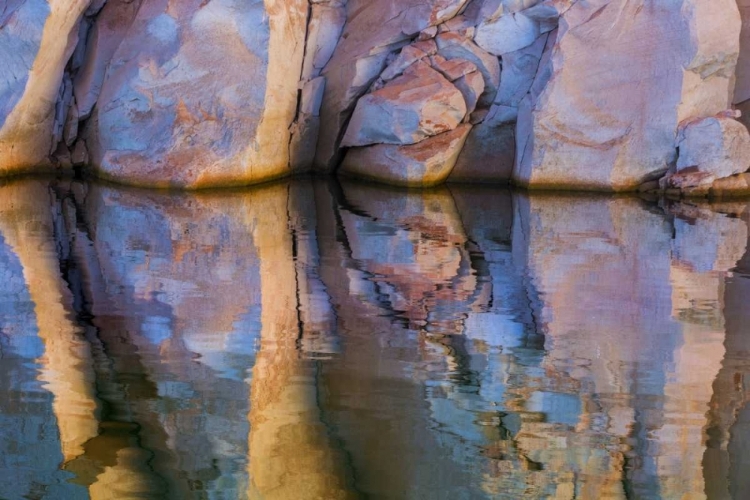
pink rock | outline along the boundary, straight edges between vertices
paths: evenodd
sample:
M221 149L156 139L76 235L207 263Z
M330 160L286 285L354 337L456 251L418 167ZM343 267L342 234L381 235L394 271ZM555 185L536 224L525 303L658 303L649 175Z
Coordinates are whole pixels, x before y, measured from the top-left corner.
M750 134L745 126L732 118L724 116L717 116L689 122L682 129L678 139L679 155L676 165L676 171L665 179L666 187L684 189L689 187L710 186L715 180L746 172L750 167Z
M477 72L473 72L463 76L454 81L453 84L462 94L466 103L467 113L467 118L476 108L479 98L485 87L484 80L481 73Z
M361 146L379 143L388 144L414 144L424 139L456 128L466 114L466 104L460 91L440 74L423 62L411 66L405 74L395 79L380 90L366 95L359 100L342 142L344 147Z
M441 34L436 37L436 41L438 48L438 54L449 60L458 58L469 61L475 64L484 77L485 85L485 89L479 102L488 105L492 103L497 92L500 81L500 66L498 58L488 53L469 40L456 33L449 32Z
M385 144L349 149L339 171L344 174L392 184L412 186L427 186L439 184L447 178L454 166L457 158L471 129L471 124L462 124L454 130L424 140L416 144L399 146Z
M420 0L349 0L347 4L348 19L333 56L322 73L327 79L321 117L321 132L318 142L314 170L321 172L331 172L342 157L339 149L342 133L358 99L367 91L383 69L388 55L407 45L410 37L439 24L456 15L468 0L439 0L427 2Z
M437 46L433 40L428 40L415 43L404 47L401 51L380 75L380 79L385 82L389 81L403 73L405 69L419 60L425 57L435 54L437 50Z
M477 71L476 65L468 61L461 59L446 60L440 56L434 56L430 61L433 68L438 71L447 79L451 82L463 76Z

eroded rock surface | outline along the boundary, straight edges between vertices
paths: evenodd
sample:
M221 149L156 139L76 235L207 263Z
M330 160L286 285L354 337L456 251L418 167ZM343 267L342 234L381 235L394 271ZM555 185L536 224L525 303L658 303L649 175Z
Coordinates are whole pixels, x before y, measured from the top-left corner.
M381 144L349 150L341 166L341 171L346 174L391 184L413 186L429 186L439 184L447 178L453 168L471 129L471 124L462 124L454 130L440 134L412 145L399 145Z
M78 41L80 21L92 0L12 0L0 6L0 174L9 174L53 168L51 156L62 137L66 116L72 97L72 83L69 78L65 78L65 67L72 56Z
M728 116L718 116L687 123L679 134L679 156L677 160L675 172L664 178L665 188L676 188L691 192L707 192L715 180L746 172L750 167L750 134L744 125Z
M127 34L110 61L86 137L94 166L102 176L127 182L160 186L198 187L220 184L239 184L262 181L289 174L289 128L295 118L298 94L298 80L302 68L308 4L303 0L260 2L213 1L204 5L196 1L181 3L177 6L156 0L145 0Z
M443 76L423 62L422 64L411 66L411 71L392 81L382 89L367 95L359 100L342 142L344 147L363 146L379 143L390 144L413 144L432 136L454 129L465 116L467 109L463 94Z
M469 134L465 144L450 175L449 180L457 182L487 182L504 183L510 180L515 159L515 123L505 120L499 107L495 106L491 110L483 122L475 125Z
M679 128L734 108L750 111L750 0L370 0L186 0L7 0L0 14L0 173L81 168L116 181L152 186L194 188L255 183L282 176L309 172L336 173L346 155L356 157L366 151L400 151L399 146L420 146L440 157L453 157L454 142L431 139L459 130L471 130L450 180L513 182L530 188L632 190L657 181L678 161ZM729 172L744 173L737 155L730 155L717 177L701 182L702 189ZM434 179L415 180L416 170L394 177L410 183L432 184ZM716 149L731 149L719 134L713 134ZM739 119L748 126L750 113Z
M549 44L537 75L534 89L521 105L518 132L518 150L514 179L517 183L533 187L621 190L631 189L650 177L662 174L676 157L675 140L679 124L685 120L713 115L729 108L735 66L739 53L740 17L734 0L677 0L643 3L624 0L593 0L574 4L562 15L559 31Z

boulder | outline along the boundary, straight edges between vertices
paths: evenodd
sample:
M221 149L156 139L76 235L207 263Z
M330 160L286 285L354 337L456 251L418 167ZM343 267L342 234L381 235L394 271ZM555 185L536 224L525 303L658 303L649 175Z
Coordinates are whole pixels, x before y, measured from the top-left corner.
M712 185L710 192L712 197L719 198L744 197L750 196L750 174L746 173L742 173L740 174L715 180Z
M401 51L380 75L380 79L386 82L400 75L410 66L422 58L435 54L437 50L437 46L433 40L426 40L413 43L403 48Z
M446 180L452 169L471 129L471 124L461 124L454 130L426 139L416 144L402 146L385 144L349 149L339 171L344 174L391 184L411 186L429 186L439 184Z
M92 113L85 136L95 171L103 177L132 184L193 188L254 183L290 173L289 159L290 128L297 111L298 83L302 68L309 3L303 0L276 0L250 3L231 0L168 2L161 0L144 0L134 21L112 57L104 78L98 102Z
M500 81L500 66L498 58L485 51L470 40L456 33L449 32L441 34L436 37L436 41L438 49L438 54L448 60L456 59L457 58L469 61L476 65L478 69L482 74L485 82L485 89L480 99L480 104L488 106L492 103L496 95Z
M495 20L484 22L477 27L475 42L482 48L492 54L499 56L525 48L535 42L542 33L538 22L520 13L502 16Z
M471 38L475 33L475 27L476 23L474 19L469 18L463 15L459 15L438 26L438 32L444 32L448 31L457 32Z
M430 61L433 68L438 71L447 79L452 82L466 75L477 71L477 66L467 60L457 59L447 60L441 56L434 56Z
M0 7L0 117L0 174L10 174L52 168L50 156L57 148L58 142L62 138L68 110L72 97L72 83L64 78L66 65L70 59L78 43L79 26L84 13L89 6L91 0L11 0Z
M681 130L678 143L679 151L675 172L667 177L665 187L682 189L706 187L707 190L716 180L746 172L750 167L750 134L744 125L730 117L724 116L716 116L690 122Z
M462 94L466 103L467 115L471 114L475 109L478 103L480 97L485 87L484 80L480 72L475 72L464 75L452 82L453 84Z
M456 128L466 115L467 109L462 93L443 76L422 61L409 68L405 74L395 79L382 88L361 98L358 102L342 142L343 147L362 146L379 143L390 144L414 144L424 139Z
M349 0L347 4L347 22L331 59L322 72L327 80L321 115L321 131L317 147L314 168L320 172L332 172L342 157L339 147L344 130L358 100L370 87L384 69L388 56L409 43L410 38L455 16L468 0L441 0L426 2L419 0Z
M520 105L514 182L521 185L535 187L624 191L633 189L643 182L663 174L676 155L675 147L678 125L688 119L713 115L728 108L733 82L733 74L739 50L740 17L734 0L672 0L650 3L646 9L642 3L625 0L592 0L575 3L562 14L559 31L550 40L531 91Z
M468 17L476 19L478 22L495 20L502 16L508 15L528 9L544 1L545 0L474 0L467 8L464 14Z
M527 9L523 11L524 15L538 23L541 33L547 33L557 28L559 24L559 17L571 7L577 0L543 0L535 3Z
M501 107L493 106L483 121L473 127L448 179L449 182L480 182L507 183L511 178L515 157L515 123L504 119Z

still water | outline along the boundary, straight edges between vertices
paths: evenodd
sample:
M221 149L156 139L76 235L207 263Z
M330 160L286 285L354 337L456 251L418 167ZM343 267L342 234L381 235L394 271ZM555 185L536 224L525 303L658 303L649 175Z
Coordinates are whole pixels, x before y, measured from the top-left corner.
M242 191L174 194L64 181L26 180L0 185L0 498L5 499L600 499L750 499L750 206L746 203L706 205L646 201L631 197L526 196L492 188L449 187L418 192L331 181L294 180Z

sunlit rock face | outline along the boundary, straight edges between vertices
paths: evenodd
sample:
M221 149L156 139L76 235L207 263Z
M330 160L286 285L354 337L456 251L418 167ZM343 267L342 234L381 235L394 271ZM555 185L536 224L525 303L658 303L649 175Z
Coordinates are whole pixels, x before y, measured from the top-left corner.
M625 0L576 2L562 15L556 36L551 38L531 92L521 105L518 128L518 152L514 174L515 183L536 187L626 190L663 173L675 159L675 142L679 123L685 120L713 115L727 109L731 103L735 68L739 52L740 19L735 0L672 0L661 2L632 2Z
M513 183L534 188L620 191L637 189L664 176L677 159L680 128L687 122L709 118L733 106L750 112L748 29L740 27L750 8L746 0L591 0L407 0L275 0L243 2L231 0L172 2L165 0L11 0L0 13L0 174L55 169L65 171L84 170L109 180L146 186L192 188L252 184L288 175L341 172L393 184L425 186L447 181ZM734 159L726 171L743 174L748 167ZM722 191L745 192L730 181L722 185ZM708 186L691 194L712 195Z
M11 0L0 7L0 175L54 169L52 156L63 137L63 129L72 98L72 83L65 70L79 39L79 23L92 0Z
M298 82L301 74L308 6L306 1L238 2L229 0L204 3L192 1L177 4L160 0L145 0L118 47L111 57L85 136L94 168L102 176L120 181L146 185L192 187L258 182L289 173L289 129L296 115Z

